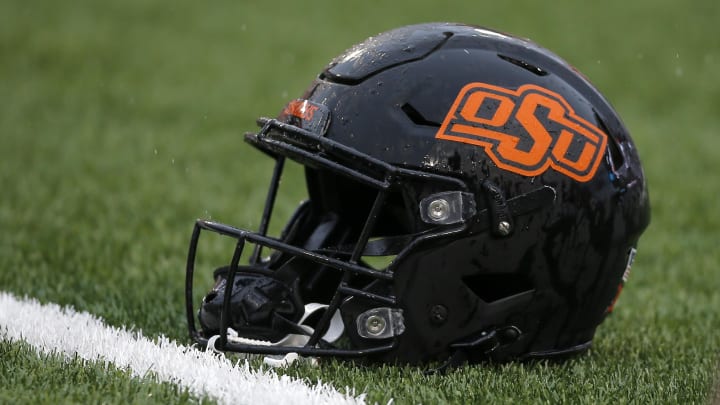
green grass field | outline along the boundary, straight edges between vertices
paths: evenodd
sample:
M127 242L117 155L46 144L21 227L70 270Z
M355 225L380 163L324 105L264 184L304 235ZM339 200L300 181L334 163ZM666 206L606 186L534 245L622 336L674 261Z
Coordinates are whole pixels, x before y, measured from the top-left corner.
M121 2L4 0L0 6L0 289L94 313L113 325L133 325L151 337L163 334L187 344L183 296L184 262L193 219L207 217L246 227L255 227L261 211L270 162L242 142L243 131L253 130L256 116L274 116L289 99L296 98L330 58L369 35L404 24L431 21L458 21L491 27L530 38L560 54L588 76L621 113L636 142L649 180L653 214L651 226L643 236L634 270L614 314L600 328L591 353L561 364L539 363L468 366L444 376L425 376L416 369L391 367L358 369L336 362L315 369L298 365L285 373L367 393L368 401L404 403L707 403L717 377L720 346L720 80L720 3L714 0L687 2L656 0L592 2L471 2L419 0L405 3L368 1L268 2L253 5L230 1L201 2L128 0ZM171 385L134 380L124 370L34 354L26 345L0 341L0 403L176 403L196 400ZM291 198L277 208L288 213L302 197L301 181L284 181Z

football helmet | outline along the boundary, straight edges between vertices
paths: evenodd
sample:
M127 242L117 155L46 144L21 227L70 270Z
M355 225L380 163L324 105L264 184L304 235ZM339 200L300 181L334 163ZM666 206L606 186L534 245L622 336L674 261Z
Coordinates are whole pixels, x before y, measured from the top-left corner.
M191 240L186 267L186 306L190 338L215 350L268 355L330 356L399 364L452 364L561 356L587 350L597 328L611 310L628 274L640 235L649 223L650 213L646 183L636 148L618 114L584 76L556 55L530 41L480 27L446 23L405 26L370 38L334 58L298 99L289 102L275 119L259 118L259 132L245 134L245 141L274 159L275 167L258 229L249 230L207 220L197 220ZM214 271L214 286L196 309L192 298L198 238L203 230L233 238L235 249L228 263ZM268 236L268 228L286 158L304 166L308 197L297 209L278 236Z

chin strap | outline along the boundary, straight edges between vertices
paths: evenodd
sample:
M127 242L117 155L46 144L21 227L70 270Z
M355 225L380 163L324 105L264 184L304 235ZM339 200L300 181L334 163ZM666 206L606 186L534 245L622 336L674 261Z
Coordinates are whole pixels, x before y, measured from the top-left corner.
M480 333L482 334L470 340L451 344L450 347L453 351L449 358L437 368L426 371L427 375L444 374L469 362L471 363L476 362L480 359L487 359L489 355L499 347L516 341L522 333L516 326L508 326Z
M291 333L276 342L248 338L239 336L237 331L228 327L227 341L232 343L261 346L300 347L306 345L314 331L314 328L304 323L315 315L327 310L328 305L316 303L310 303L305 306L304 314L297 323L301 333ZM332 317L326 333L322 336L322 341L332 343L338 340L342 335L344 331L344 325L338 311L336 311ZM296 353L292 352L285 355L269 356L264 356L263 359L264 364L274 367L288 367L301 357ZM207 347L211 350L217 353L224 353L215 347L215 343L221 336L215 335L208 339ZM317 365L317 359L312 357L307 359L310 365Z

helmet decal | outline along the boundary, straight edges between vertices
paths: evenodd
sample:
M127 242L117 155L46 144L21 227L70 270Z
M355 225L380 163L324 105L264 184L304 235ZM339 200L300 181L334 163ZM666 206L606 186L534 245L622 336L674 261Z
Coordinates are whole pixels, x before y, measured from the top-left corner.
M484 83L477 82L466 85L460 91L435 138L476 145L484 147L487 154L499 168L526 176L542 175L549 167L580 182L586 182L594 177L606 147L607 136L603 131L577 115L571 106L561 95L539 86L527 84L513 90Z
M330 119L330 111L323 105L308 100L300 99L296 99L289 102L281 112L279 118L282 121L310 131L319 135L324 135L328 127Z

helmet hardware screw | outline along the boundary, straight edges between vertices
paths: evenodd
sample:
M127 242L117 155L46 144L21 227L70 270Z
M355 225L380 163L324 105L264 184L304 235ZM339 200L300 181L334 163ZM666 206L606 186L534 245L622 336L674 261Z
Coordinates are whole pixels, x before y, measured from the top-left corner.
M367 332L372 335L378 335L382 334L385 330L386 326L386 320L382 317L378 315L371 315L366 319L365 324Z
M446 307L442 305L438 304L432 307L429 314L431 322L435 324L440 324L444 323L447 319L448 312Z
M511 226L509 222L505 221L500 221L498 224L497 230L499 234L503 236L507 236L510 232L511 230Z
M428 215L432 220L436 221L440 221L444 220L448 218L450 213L450 206L447 200L443 199L436 199L431 202L428 206Z

